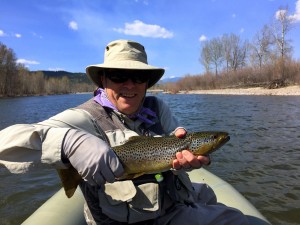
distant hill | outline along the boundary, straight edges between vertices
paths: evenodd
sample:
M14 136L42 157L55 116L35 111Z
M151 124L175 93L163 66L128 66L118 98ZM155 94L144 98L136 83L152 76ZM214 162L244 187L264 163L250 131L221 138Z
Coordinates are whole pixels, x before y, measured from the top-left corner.
M176 82L181 79L183 78L181 77L173 77L169 78L164 78L159 81L158 84L160 84L172 82Z
M65 71L31 71L34 72L42 72L44 74L45 78L58 78L67 77L69 78L71 82L78 83L83 83L92 84L92 82L90 81L85 73L73 73Z
M49 78L53 77L54 78L61 78L65 76L69 78L71 82L76 83L83 83L92 84L92 83L89 79L85 73L75 73L64 71L47 71L41 70L43 71L32 71L32 73L35 72L41 72L44 74L45 78ZM181 77L173 77L169 78L164 78L158 82L158 84L162 84L172 82L176 82L181 79L183 78Z

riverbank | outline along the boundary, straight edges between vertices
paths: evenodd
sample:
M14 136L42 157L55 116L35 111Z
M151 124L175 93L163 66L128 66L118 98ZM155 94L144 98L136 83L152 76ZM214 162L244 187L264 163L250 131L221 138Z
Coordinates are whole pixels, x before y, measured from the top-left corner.
M273 89L268 89L260 87L248 88L227 89L223 89L205 90L196 90L185 92L183 93L192 94L205 94L226 95L264 95L285 96L300 96L300 86L298 85L293 85L295 86L290 86L281 88Z

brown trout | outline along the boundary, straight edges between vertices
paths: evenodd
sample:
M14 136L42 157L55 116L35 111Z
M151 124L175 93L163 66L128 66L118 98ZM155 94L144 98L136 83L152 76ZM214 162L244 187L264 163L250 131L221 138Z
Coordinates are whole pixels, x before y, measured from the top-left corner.
M230 137L227 132L210 131L202 132L189 133L183 138L178 138L174 136L162 137L150 137L140 136L132 137L123 145L112 147L123 165L125 172L123 178L131 179L145 174L149 174L161 172L171 169L173 160L176 159L176 153L185 150L189 150L196 156L209 154L216 150L229 141ZM75 169L72 166L70 169L58 170L58 172L67 196L71 197L74 193L81 179L81 178Z

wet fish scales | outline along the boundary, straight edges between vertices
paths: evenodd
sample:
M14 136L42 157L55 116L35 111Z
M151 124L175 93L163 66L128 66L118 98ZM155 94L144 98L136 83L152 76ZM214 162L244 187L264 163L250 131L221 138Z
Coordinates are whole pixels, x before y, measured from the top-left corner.
M227 132L215 132L209 131L207 132L201 132L189 133L183 138L178 138L174 136L164 137L143 137L139 136L130 138L124 145L117 146L113 148L124 166L125 172L128 176L130 174L153 173L169 170L172 166L172 162L176 157L176 153L186 149L189 149L195 155L204 155L209 154L217 149L227 142L230 138Z
M123 145L113 147L113 148L123 165L125 171L124 178L131 178L148 173L155 173L165 171L171 169L172 165L172 161L176 158L176 153L186 149L190 150L195 156L209 154L216 150L226 143L230 138L227 132L208 131L206 132L199 132L189 133L183 138L178 138L174 136L164 137L149 137L139 136L130 138L128 142ZM58 170L59 175L67 197L72 197L79 183L82 179L76 170L72 166L68 169L62 170Z

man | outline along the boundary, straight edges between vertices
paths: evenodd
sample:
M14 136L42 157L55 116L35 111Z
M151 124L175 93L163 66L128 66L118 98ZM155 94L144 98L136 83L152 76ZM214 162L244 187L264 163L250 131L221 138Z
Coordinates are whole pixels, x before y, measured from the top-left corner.
M162 77L165 70L148 65L146 52L143 46L137 42L125 40L117 40L106 45L104 63L88 66L86 70L90 79L99 87L94 98L75 108L67 110L45 121L30 125L15 125L7 128L0 132L0 161L11 173L24 172L40 166L48 166L65 171L69 168L75 168L82 179L80 186L86 201L85 210L86 221L90 224L172 224L249 224L243 214L236 210L217 203L213 192L205 185L201 196L195 192L185 170L190 170L210 163L209 157L205 156L196 157L187 150L177 153L176 158L173 162L174 171L170 171L162 173L163 181L157 180L153 174L145 175L132 180L119 180L124 171L121 163L111 147L125 143L132 136L142 135L149 136L157 136L174 135L180 138L186 134L186 130L179 125L166 104L158 98L152 97L146 97L146 90L152 86Z

